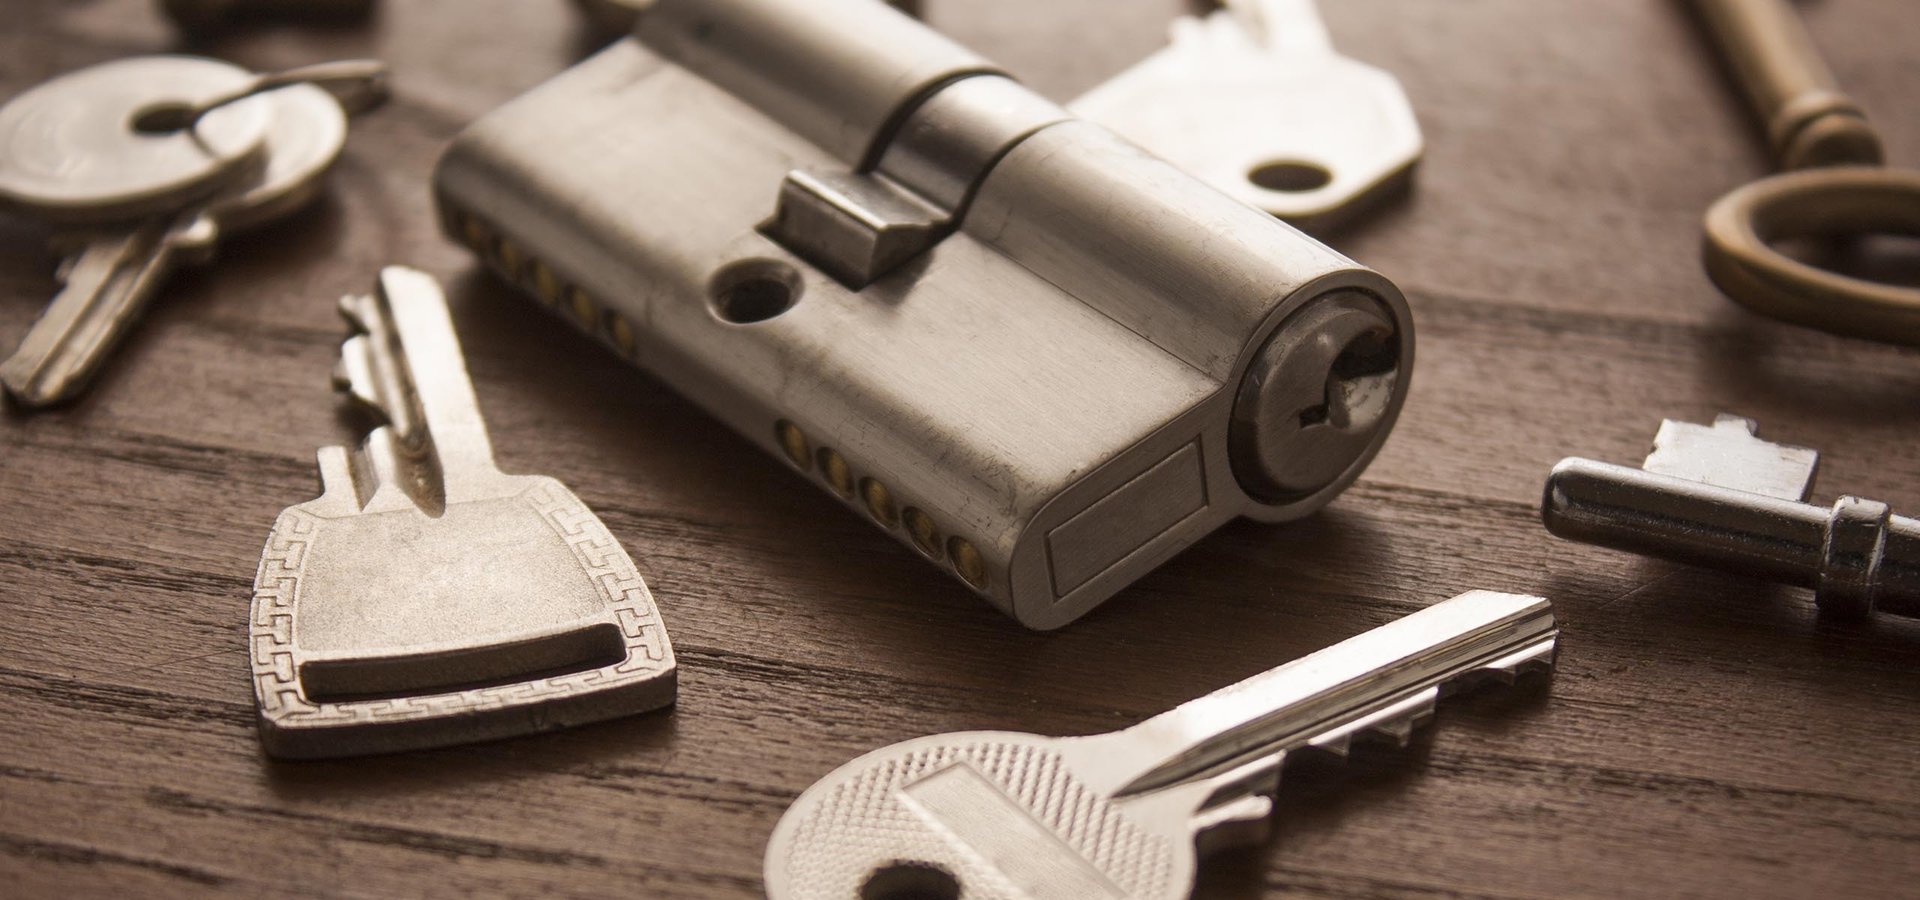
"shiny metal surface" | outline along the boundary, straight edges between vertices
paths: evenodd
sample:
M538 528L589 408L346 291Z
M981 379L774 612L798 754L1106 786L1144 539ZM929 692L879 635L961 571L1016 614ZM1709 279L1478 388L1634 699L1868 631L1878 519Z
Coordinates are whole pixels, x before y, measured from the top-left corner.
M1006 151L1042 128L1072 119L1072 114L1005 76L984 75L959 79L915 107L902 121L877 163L878 170L956 215L963 211L973 191Z
M133 124L145 112L192 105L235 89L254 78L249 71L218 60L181 56L150 56L115 61L68 73L21 94L0 107L0 205L55 224L95 225L168 211L220 189L256 160L272 124L272 110L263 100L232 104L200 120L192 130L141 132Z
M259 163L213 196L142 221L107 228L84 239L82 248L63 270L62 287L12 355L0 364L0 384L17 405L34 410L72 400L87 387L178 266L210 261L219 238L293 214L318 197L326 175L346 144L347 117L336 99L317 86L288 85L257 102L269 103L271 127Z
M1839 618L1860 618L1874 612L1920 616L1920 521L1891 514L1886 504L1844 495L1830 508L1807 503L1818 463L1815 451L1776 444L1757 438L1753 421L1722 415L1712 427L1666 421L1643 469L1574 458L1563 460L1549 475L1542 502L1542 516L1550 532L1565 538L1812 588L1823 612Z
M635 35L655 52L734 94L777 122L857 169L869 169L899 116L944 82L966 74L996 71L989 62L879 0L657 0L645 6L635 26Z
M1312 0L1227 0L1218 11L1176 20L1168 46L1069 104L1075 113L1102 124L1243 201L1313 231L1332 229L1408 188L1425 145L1406 92L1390 73L1337 54Z
M506 475L498 471L440 288L430 275L391 266L381 272L376 294L344 299L341 307L356 333L343 344L336 383L377 423L359 448L330 447L319 451L322 497L284 510L266 544L255 585L249 633L262 745L275 756L309 758L395 751L544 731L663 707L675 699L675 657L647 586L618 541L566 487L550 477Z
M1475 590L1118 731L1089 737L1051 738L1008 732L971 732L916 739L870 753L839 768L808 789L783 816L769 840L765 864L766 889L773 900L829 900L881 896L914 878L942 889L915 896L1056 900L1187 897L1193 888L1197 838L1205 848L1262 838L1287 754L1309 748L1344 753L1353 739L1380 735L1403 743L1441 697L1474 676L1490 674L1509 680L1521 670L1551 667L1558 635L1550 603L1540 598Z
M1705 221L1704 261L1712 279L1730 298L1763 315L1841 335L1920 346L1920 288L1881 283L1821 269L1792 258L1774 247L1778 240L1807 237L1834 238L1877 234L1920 235L1920 172L1884 169L1881 141L1862 110L1843 92L1788 0L1689 0L1763 127L1776 163L1785 173L1734 190L1711 207Z
M1073 119L998 75L958 73L929 98L910 88L891 95L899 110L881 111L864 82L843 115L815 111L833 102L826 86L871 80L919 85L920 71L873 51L870 37L813 21L795 44L770 57L731 50L778 37L753 30L812 15L774 1L729 0L703 10L751 21L754 37L697 42L681 18L640 24L685 66L624 41L478 122L452 144L434 179L447 233L473 248L502 275L658 376L1030 627L1056 628L1093 608L1161 562L1238 515L1273 521L1301 518L1331 501L1369 462L1392 428L1412 367L1411 320L1399 291L1386 279L1096 126ZM1355 375L1308 330L1273 335L1297 313L1325 302L1373 310L1377 355L1393 365ZM882 201L861 196L916 195L951 221L924 225L922 250L853 278L832 260L872 260L898 222ZM1362 409L1296 464L1275 456L1310 409ZM1266 396L1242 413L1260 435L1252 462L1228 451L1236 398L1247 389ZM788 78L807 45L837 74ZM1291 373L1286 391L1242 387L1277 365ZM797 240L784 218L798 211L830 223ZM799 179L826 186L789 209L783 193ZM1284 488L1249 493L1243 473ZM1358 394L1349 382L1392 369ZM1284 363L1288 347L1319 362Z

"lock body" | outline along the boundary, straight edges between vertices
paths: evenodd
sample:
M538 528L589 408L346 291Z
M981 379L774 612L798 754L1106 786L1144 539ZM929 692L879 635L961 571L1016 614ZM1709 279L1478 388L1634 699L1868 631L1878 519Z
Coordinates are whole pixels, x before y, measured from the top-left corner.
M1403 296L1387 279L1024 89L984 61L874 0L658 0L624 40L479 121L453 143L434 177L443 227L517 285L671 385L1032 628L1054 628L1072 620L1238 515L1278 522L1312 513L1347 487L1376 453L1397 416L1411 370L1414 336Z

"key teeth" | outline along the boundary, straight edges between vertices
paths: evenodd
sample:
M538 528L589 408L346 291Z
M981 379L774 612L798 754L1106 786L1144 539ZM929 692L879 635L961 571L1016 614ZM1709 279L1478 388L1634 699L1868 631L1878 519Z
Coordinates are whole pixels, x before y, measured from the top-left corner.
M340 299L337 308L342 318L346 320L355 335L370 334L372 317L376 315L373 305L375 301L371 295L345 295Z
M1399 748L1405 748L1409 743L1415 731L1423 724L1431 718L1432 712L1430 707L1422 713L1415 713L1389 720L1367 729L1366 735L1371 738L1384 740Z
M342 342L340 358L331 373L334 389L348 396L359 408L375 417L381 424L391 424L391 415L385 406L377 387L373 372L371 338L363 333L351 337Z
M1521 677L1535 672L1548 673L1552 671L1557 651L1557 638L1552 638L1494 661L1479 671L1507 685L1513 684Z
M1352 732L1341 732L1340 734L1314 740L1309 745L1315 749L1329 753L1343 760L1350 756L1352 741Z

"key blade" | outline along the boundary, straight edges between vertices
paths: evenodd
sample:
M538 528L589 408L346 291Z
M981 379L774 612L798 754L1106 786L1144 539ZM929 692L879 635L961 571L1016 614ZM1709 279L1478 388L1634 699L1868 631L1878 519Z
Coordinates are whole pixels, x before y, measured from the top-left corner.
M443 293L437 280L423 271L392 265L381 270L379 285L381 308L389 314L400 349L404 376L418 402L419 411L445 466L478 463L491 472L492 458L489 440Z
M491 447L439 282L425 272L392 265L382 270L374 294L343 298L340 310L357 332L342 343L341 359L334 375L336 386L386 423L370 435L363 448L381 482L388 482L387 473L396 473L398 486L421 508L436 516L448 503L483 492L496 475Z
M1455 680L1487 669L1510 670L1525 663L1550 661L1557 632L1550 603L1543 598L1474 590L1179 707L1120 733L1126 740L1151 749L1152 767L1125 781L1115 796L1140 794L1313 744L1324 737L1349 735L1357 722L1377 729L1396 717L1381 712L1403 706L1413 715L1426 706L1426 695L1444 691Z
M181 259L182 251L212 244L212 222L195 217L184 219L155 219L134 228L93 238L62 268L65 284L13 354L0 367L0 382L20 405L34 410L76 398L98 373L113 350L130 331Z

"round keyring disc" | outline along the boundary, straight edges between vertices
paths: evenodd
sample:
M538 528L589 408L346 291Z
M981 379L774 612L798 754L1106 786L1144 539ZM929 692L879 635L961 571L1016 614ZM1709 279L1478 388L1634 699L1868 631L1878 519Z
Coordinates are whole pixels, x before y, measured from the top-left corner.
M324 177L344 150L348 129L347 115L338 101L325 90L310 84L297 84L266 93L259 98L273 105L273 122L266 141L266 166L258 173L216 195L209 207L223 232L233 233L284 217L313 201L324 184Z
M37 86L0 107L0 199L55 224L94 224L168 211L216 190L260 149L271 124L271 106L254 98L214 110L190 130L146 134L134 127L135 118L157 107L191 104L246 86L256 76L243 68L215 60L183 56L151 56L116 61L69 73Z
M1770 242L1798 237L1886 234L1920 237L1920 172L1865 166L1846 166L1802 170L1773 176L1739 188L1718 201L1706 215L1704 253L1708 275L1730 298L1761 314L1836 334L1920 347L1920 289L1874 282L1824 270L1782 254Z

